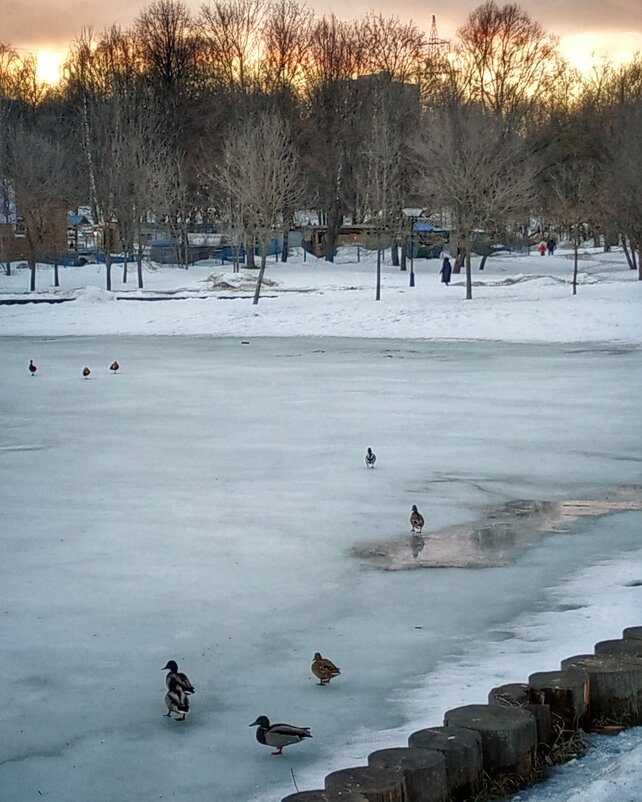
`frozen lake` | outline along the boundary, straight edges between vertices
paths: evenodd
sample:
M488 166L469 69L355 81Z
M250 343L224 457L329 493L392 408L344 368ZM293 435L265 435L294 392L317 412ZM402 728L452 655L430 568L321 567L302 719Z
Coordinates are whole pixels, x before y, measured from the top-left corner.
M426 554L432 533L470 524L509 502L633 498L642 495L641 354L637 347L330 339L227 339L162 337L0 339L0 439L2 539L0 634L6 677L16 678L18 692L0 713L0 801L23 802L41 797L57 802L276 801L294 789L292 771L300 789L319 787L326 772L365 761L367 752L382 745L402 745L412 729L439 723L446 707L483 700L492 683L525 680L530 672L555 669L559 660L640 622L640 588L627 584L642 578L641 512L633 510L580 518L560 532L530 537L499 566L386 571L356 553L362 544L408 538L410 505L416 504L425 517ZM182 725L164 718L162 666L174 657L196 685L191 714ZM259 715L311 728L314 738L273 759L248 726ZM327 688L318 687L308 668L315 650L335 660L344 674ZM362 456L369 445L378 455L376 470L366 470ZM31 357L40 368L35 379L25 369ZM108 373L113 358L123 366L118 376ZM80 376L85 364L93 370L88 381Z

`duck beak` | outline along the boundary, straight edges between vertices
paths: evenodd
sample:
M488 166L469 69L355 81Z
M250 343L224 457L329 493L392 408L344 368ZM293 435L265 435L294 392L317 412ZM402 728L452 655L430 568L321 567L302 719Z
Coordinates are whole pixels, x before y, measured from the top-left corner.
M258 722L256 721L248 725L250 727L258 725Z

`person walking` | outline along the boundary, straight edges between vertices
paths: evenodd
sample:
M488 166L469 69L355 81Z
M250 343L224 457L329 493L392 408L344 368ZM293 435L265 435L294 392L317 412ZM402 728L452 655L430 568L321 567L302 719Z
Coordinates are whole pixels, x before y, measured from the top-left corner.
M548 240L547 245L548 255L553 256L555 252L556 248L556 241L552 238Z
M541 256L545 256L547 251L547 246L546 242L542 241L538 247L538 250Z
M452 271L452 267L449 258L447 254L442 254L442 266L440 270L441 282L447 286L449 285Z

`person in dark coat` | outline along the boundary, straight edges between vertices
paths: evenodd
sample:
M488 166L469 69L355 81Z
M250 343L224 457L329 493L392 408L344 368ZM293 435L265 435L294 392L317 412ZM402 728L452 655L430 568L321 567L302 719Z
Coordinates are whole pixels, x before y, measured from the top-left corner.
M443 254L442 259L442 266L440 272L441 278L441 282L448 286L450 282L452 267L448 256Z
M547 244L548 254L552 256L555 252L556 248L556 241L552 238L548 240Z

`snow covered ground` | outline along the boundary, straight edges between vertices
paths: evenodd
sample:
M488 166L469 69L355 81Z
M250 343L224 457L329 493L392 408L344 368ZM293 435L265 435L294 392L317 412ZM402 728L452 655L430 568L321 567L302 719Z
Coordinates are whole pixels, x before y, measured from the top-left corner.
M265 276L276 285L264 287L264 298L257 307L251 304L255 272L229 273L230 266L199 264L186 271L167 266L144 271L145 297L179 297L183 300L138 303L132 300L110 304L117 297L138 298L131 269L127 286L122 284L119 265L113 266L113 294L105 293L104 265L60 269L61 290L53 290L53 268L44 265L38 269L37 288L41 297L64 296L78 300L54 306L0 306L0 334L50 335L167 334L233 336L344 336L357 337L506 340L515 342L642 341L641 285L635 271L628 270L622 251L605 254L588 249L581 257L578 296L571 296L572 254L560 247L554 256L500 254L489 259L483 272L478 270L479 259L473 261L474 299L464 304L464 275L454 276L449 288L439 283L439 259L415 260L416 287L409 288L409 274L384 263L381 302L374 303L375 256L361 252L361 262L356 264L354 250L342 250L335 266L309 256L304 263L300 253L285 264L270 262ZM0 276L0 297L24 297L29 285L29 271L22 269L10 277Z
M371 749L402 744L414 729L440 723L446 708L485 700L490 687L558 667L559 661L642 621L640 511L581 518L565 530L533 538L502 566L383 572L353 555L365 541L408 537L408 508L415 502L426 517L426 551L433 531L478 520L487 509L518 499L556 500L642 494L639 404L642 387L640 285L619 254L590 254L577 298L569 290L571 263L563 256L490 259L472 303L463 301L463 287L439 285L436 261L417 263L417 288L407 288L407 275L387 266L381 304L373 302L373 264L270 266L268 276L279 283L253 308L247 286L194 300L120 301L82 285L105 278L93 267L61 270L65 291L79 299L57 305L0 306L1 613L0 634L11 699L0 711L0 801L23 802L40 797L58 802L139 802L143 800L275 802L295 788L319 788L326 772L364 762ZM529 802L580 800L584 802L635 802L642 777L642 735L634 730L612 739L594 738L588 757L556 772L552 781L520 796ZM185 725L163 718L163 664L172 657L187 671L198 690ZM311 727L314 738L273 759L247 726L258 715ZM203 293L216 266L146 272L147 292ZM344 674L327 688L317 687L308 667L316 650L336 661ZM0 283L5 298L26 289L25 270ZM378 455L376 470L366 470L362 455L369 444ZM31 357L40 368L35 379L25 369ZM123 367L117 376L107 370L115 357Z

